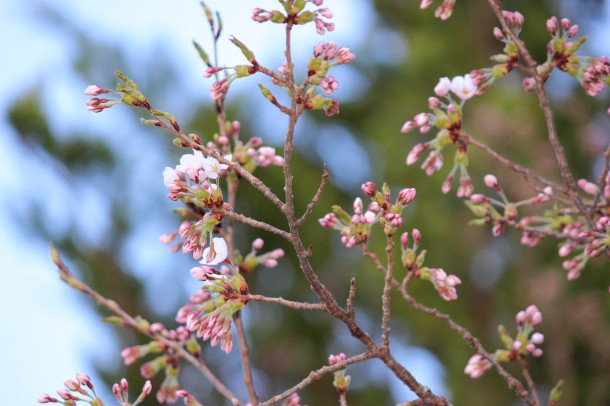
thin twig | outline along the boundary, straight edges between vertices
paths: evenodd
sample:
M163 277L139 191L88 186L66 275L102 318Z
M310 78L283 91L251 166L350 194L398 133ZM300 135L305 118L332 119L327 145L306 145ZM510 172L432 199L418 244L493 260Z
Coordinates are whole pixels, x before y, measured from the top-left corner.
M604 165L602 170L600 173L597 184L599 189L594 199L591 210L592 217L597 210L597 206L602 196L604 196L604 190L607 184L606 178L610 170L610 143L603 155L604 157Z
M536 405L540 405L540 401L537 392L536 386L532 378L528 368L527 362L523 358L519 357L518 360L522 370L522 372L534 401L535 401Z
M347 305L346 307L347 313L350 317L354 317L355 319L355 304L356 286L356 282L355 277L352 277L352 278L350 282L350 289L347 301Z
M385 271L384 286L382 297L382 322L381 331L382 344L384 348L389 348L390 340L389 341L390 321L390 305L391 281L393 278L393 268L394 264L392 255L394 244L392 238L389 234L386 239L387 267Z
M590 228L594 229L593 221L580 196L577 191L577 185L567 161L564 149L558 138L554 117L547 94L544 88L544 81L536 69L538 64L531 55L522 40L519 39L510 28L502 13L501 2L497 0L488 0L488 2L494 12L504 31L518 47L520 55L525 61L528 68L529 75L533 77L535 81L535 90L538 96L540 106L544 115L547 128L547 134L563 179L567 187L567 193L578 208L581 214L587 222Z
M467 342L478 353L490 361L500 376L504 378L511 390L512 390L530 406L537 406L529 396L528 392L524 388L522 383L505 370L499 362L487 352L478 339L471 334L468 330L457 323L448 315L420 303L409 294L405 287L400 284L395 278L392 278L392 285L402 296L405 301L415 309L443 320ZM371 259L379 272L385 273L386 269L377 256L366 247L363 243L361 247L365 256Z
M51 245L51 256L60 273L60 278L70 286L88 295L101 305L107 308L122 319L125 323L125 325L169 347L174 351L176 355L182 358L191 364L203 374L210 382L218 392L231 401L232 405L242 405L238 398L211 372L203 360L194 356L185 349L181 343L169 339L158 333L152 333L151 331L143 329L140 323L133 317L126 312L114 301L106 298L90 287L78 279L67 267L60 258L55 248Z
M238 334L237 334L240 347L240 352L244 377L244 383L248 391L250 402L254 405L258 404L259 398L256 392L252 375L252 370L249 358L249 347L246 338L243 322L240 311L235 314L233 318L234 323Z
M567 193L567 189L563 186L534 173L528 168L522 166L499 154L490 147L474 138L473 136L462 130L460 133L460 137L466 140L467 143L477 147L497 161L508 167L515 172L522 174L524 177L533 179L547 186L551 186L555 190L563 193Z
M321 303L313 303L299 302L287 300L280 297L276 298L268 297L261 295L248 294L244 296L248 300L263 302L268 303L273 303L278 304L295 310L304 311L316 311L329 313L325 304Z
M291 240L291 235L287 232L283 230L277 228L267 223L257 220L251 218L244 215L224 208L221 208L217 210L222 215L241 222L247 225L273 233L282 237L287 240Z
M323 169L323 173L321 181L319 186L314 196L309 204L308 204L304 213L297 221L297 226L301 226L312 212L314 207L316 206L320 199L324 188L326 184L329 175L328 168L326 164L324 164Z
M273 397L266 401L259 404L258 406L269 406L289 397L291 395L301 390L328 374L345 368L349 365L367 360L376 357L374 353L366 352L356 356L348 358L345 360L331 365L327 365L309 373L307 377L291 388Z

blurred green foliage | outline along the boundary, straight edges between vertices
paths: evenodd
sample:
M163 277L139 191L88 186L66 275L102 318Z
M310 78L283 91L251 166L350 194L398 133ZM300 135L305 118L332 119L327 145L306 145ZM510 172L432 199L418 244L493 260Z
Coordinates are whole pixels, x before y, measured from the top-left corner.
M399 62L379 60L373 35L358 48L353 66L365 81L365 95L341 105L341 114L331 120L314 111L298 133L301 152L294 161L296 201L302 211L320 183L322 152L329 148L332 135L318 131L331 123L346 130L366 151L371 172L366 180L387 181L396 191L402 187L417 187L418 198L407 210L406 229L420 228L430 264L462 277L458 302L444 303L428 284L413 282L411 292L423 302L449 314L479 337L489 351L500 346L495 327L501 323L512 329L514 314L534 302L545 316L540 330L545 334L545 356L529 363L543 398L560 377L566 380L563 405L610 405L610 346L607 263L594 260L579 281L568 283L557 256L555 241L545 241L535 249L520 247L518 234L510 230L502 237L493 239L488 230L466 226L471 214L451 192L446 197L439 191L452 157L446 156L447 166L429 179L419 168L404 166L405 155L414 144L428 139L420 134L399 134L403 122L426 108L426 101L439 77L459 75L490 64L486 58L502 49L491 33L495 20L485 2L459 1L453 17L444 23L433 18L432 10L420 11L414 1L376 0L376 33L396 35L407 54ZM171 312L158 313L145 293L146 277L136 276L124 254L142 208L124 203L136 193L159 211L153 219L172 206L164 200L159 168L141 179L119 151L125 147L146 153L153 147L163 152L162 165L173 166L180 153L158 129L146 128L137 130L146 136L119 145L83 134L56 134L47 123L49 112L42 107L39 86L13 104L8 117L24 143L44 156L50 167L63 166L58 175L81 183L94 172L110 178L99 187L100 198L108 202L108 211L94 214L110 218L112 227L105 241L94 246L74 237L72 227L58 231L35 214L17 220L30 226L42 239L52 239L88 282L130 312L174 326ZM301 313L267 304L251 303L244 314L262 399L288 388L325 363L329 353L355 354L363 349L342 327L324 315ZM556 180L558 176L535 95L522 93L518 74L512 74L480 98L473 99L466 107L465 128L499 152ZM349 209L354 197L362 195L351 180L334 174L309 222L302 229L303 241L313 246L312 263L325 284L344 302L351 277L356 277L358 318L374 335L379 334L381 276L355 249L347 250L339 242L338 234L320 228L316 221L338 203ZM516 399L493 371L475 382L462 373L472 350L442 322L411 310L398 296L393 296L392 340L394 348L422 347L438 357L445 369L441 377L454 405L516 405ZM131 75L148 98L179 117L183 128L209 138L215 131L215 116L205 94L198 100L163 99L176 79L175 61L156 61L152 70L145 61L130 61L122 52L92 41L55 15L48 18L70 32L79 50L74 73L91 82L112 85L112 71L125 65L135 67ZM238 225L237 246L246 252L255 237L264 237L266 248L282 247L288 254L276 269L259 269L247 276L251 292L297 300L316 300L285 241ZM589 148L585 127L599 106L576 89L555 101L559 131L576 176L587 176L601 151ZM347 370L353 381L348 397L351 405L383 405L408 399L408 390L390 392L391 378L375 360ZM538 60L544 60L547 37L544 22L555 11L538 2L504 2L505 9L515 6L527 17L523 36ZM522 178L510 173L481 153L472 149L470 172L477 189L481 190L483 174L495 172L510 196L517 200L531 194ZM229 96L228 117L242 121L243 136L283 135L283 121L275 128L263 128L255 120L266 113L249 113L250 105L270 110L258 94L237 100ZM285 224L274 207L249 185L241 184L236 211L283 228ZM204 356L234 391L244 394L237 354L227 357L216 348L206 348ZM301 393L305 404L326 406L338 403L329 376ZM185 367L181 381L207 404L223 404L208 384L198 380L197 373ZM122 368L116 355L117 366L103 372L110 384L125 375L134 389L142 384L136 367ZM124 140L134 136L122 120L136 121L138 113L120 116L112 111L106 119L115 122L113 130ZM278 169L266 168L255 173L281 196L283 177ZM177 262L169 268L150 271L185 275L193 262L174 254ZM112 327L121 347L141 342L132 332ZM142 185L155 184L136 192L118 193L108 190L108 184ZM20 203L30 206L33 214L44 204L36 195ZM371 248L382 251L383 240L372 237ZM179 111L171 109L200 103L201 108ZM190 292L178 286L183 303ZM66 212L66 224L75 213ZM409 358L401 359L409 369ZM151 397L145 404L157 404Z

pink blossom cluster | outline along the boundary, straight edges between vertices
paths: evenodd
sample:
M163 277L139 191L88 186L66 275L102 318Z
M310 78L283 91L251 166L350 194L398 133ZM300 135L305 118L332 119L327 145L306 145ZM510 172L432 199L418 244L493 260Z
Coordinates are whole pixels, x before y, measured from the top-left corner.
M543 354L543 350L537 347L544 342L544 335L538 332L534 332L534 329L539 326L542 321L542 314L535 305L530 305L524 310L518 312L515 318L517 326L517 333L514 338L510 336L508 332L503 326L499 326L499 334L506 348L496 350L492 358L500 362L509 362L524 358L528 355L539 357ZM480 354L475 354L469 360L463 372L473 378L478 378L491 368L492 362Z
M277 260L283 257L285 254L284 250L279 248L260 255L257 253L264 247L264 241L260 238L258 238L253 241L251 251L243 259L239 258L236 261L236 265L240 273L246 273L251 272L254 268L260 264L269 268L275 268L278 264Z
M532 334L533 330L541 324L543 316L535 305L531 305L516 314L515 319L518 329L517 337L514 339L510 349L515 356L524 356L528 354L531 354L536 357L540 357L544 353L542 349L536 347L544 342L544 335L540 333L536 332Z
M546 21L546 25L547 31L551 34L553 38L568 39L574 38L578 32L578 25L572 25L569 19L563 17L560 21L556 16L553 16Z
M353 203L354 215L350 215L338 206L333 207L335 213L329 213L318 221L323 227L337 229L341 234L341 241L349 248L361 243L366 242L370 234L371 230L370 225L377 221L377 214L379 211L379 205L372 201L365 212L362 199L356 198Z
M407 133L418 127L422 134L426 133L433 127L437 128L438 132L433 140L415 145L407 155L406 164L411 165L418 161L425 151L430 150L421 167L429 177L443 166L443 151L446 146L459 143L459 147L455 154L454 164L441 189L445 194L451 189L455 173L459 171L460 180L457 192L459 197L469 196L473 190L472 182L468 174L467 168L468 162L466 144L459 142L462 119L462 108L465 101L473 97L478 91L477 83L471 75L453 77L451 80L446 77L440 79L434 90L437 97L431 97L427 100L432 113L420 113L414 116L412 120L406 121L402 127L400 132ZM451 95L455 95L460 101L455 101ZM445 98L442 102L438 97Z
M239 300L228 300L227 302L221 294L196 306L194 310L186 316L185 323L188 330L196 333L197 337L202 338L204 341L210 339L211 347L220 343L222 351L228 354L232 351L234 345L231 331L232 317L235 313L244 307L243 301Z
M467 204L470 209L479 219L472 222L475 225L492 224L492 235L497 236L502 235L507 222L515 222L518 216L518 208L522 206L545 203L549 200L553 193L552 187L547 187L540 192L535 196L531 198L516 202L510 202L506 196L498 180L494 175L489 174L484 177L484 184L496 193L500 200L486 196L482 194L472 194ZM521 240L522 244L532 247L536 245L542 238L544 234L529 230L524 230ZM519 223L520 226L529 227L537 218L524 217ZM501 213L495 208L502 209Z
M146 381L142 390L139 396L134 403L129 403L128 388L128 382L124 377L119 383L115 383L112 388L112 391L120 405L129 405L134 406L139 404L151 393L152 389L152 383L148 380Z
M82 373L77 373L75 379L68 379L64 381L65 389L61 389L57 390L58 399L47 394L43 395L38 399L38 403L44 404L49 403L60 403L67 406L75 406L79 401L93 406L104 406L103 402L95 393L94 387L89 376ZM119 384L114 384L112 388L113 393L121 406L127 405L136 406L142 402L152 391L152 385L150 381L146 381L142 390L139 396L133 403L129 403L128 396L128 382L124 377Z
M328 61L330 65L328 66L335 66L349 63L356 58L354 54L350 52L349 48L343 47L337 48L337 44L334 42L321 42L315 46L313 52L314 58L318 58L324 61Z
M188 331L196 333L197 337L202 337L204 341L210 339L212 347L220 342L222 351L229 353L233 347L233 341L231 331L232 316L244 307L247 301L244 297L248 292L248 287L243 277L234 269L224 266L219 270L211 267L209 263L203 266L191 269L191 276L203 282L202 291L190 297L190 303L182 307L178 312L176 319L179 323L184 323ZM219 245L219 240L214 243Z
M166 167L163 172L163 181L170 192L167 197L174 201L185 197L187 193L196 194L196 191L203 190L207 192L206 196L213 194L218 188L218 179L226 173L229 166L226 164L221 164L216 158L209 156L207 157L200 151L195 150L193 154L185 154L180 159L180 164L174 168ZM231 161L232 155L226 155L222 158L227 161ZM186 182L190 180L190 185ZM218 201L215 202L218 206Z
M492 365L492 363L480 354L474 354L469 360L463 372L468 375L474 379L481 377L484 373L490 369Z
M453 275L448 275L443 269L439 268L431 268L427 270L423 269L418 272L423 275L424 272L429 272L430 276L430 280L435 288L443 299L447 301L453 300L457 300L458 296L456 291L455 286L461 284L462 282L457 276Z
M297 24L305 24L314 21L318 35L324 35L326 31L333 31L335 28L335 24L322 19L330 19L333 17L333 13L327 8L320 8L313 11L305 11L295 16L291 15ZM252 20L261 23L269 21L276 23L285 23L288 21L288 17L278 10L269 11L258 7L253 9ZM323 0L308 0L301 3L299 8L293 8L290 13L300 13L304 8L307 3L311 3L318 7L322 5Z
M610 218L607 216L602 216L595 222L595 230L585 230L585 224L581 221L574 221L565 225L562 232L569 238L559 249L559 257L565 257L569 255L573 252L580 249L582 252L571 258L563 261L562 265L564 269L568 271L567 278L571 280L578 278L589 260L599 256L610 247Z
M216 216L211 212L206 212L201 218L195 222L187 220L182 222L177 231L165 234L160 237L160 241L165 244L170 244L176 237L180 237L183 241L180 241L170 249L173 253L181 249L184 254L192 253L194 259L199 260L204 256L204 260L213 260L206 257L213 253L215 258L216 251L207 250L207 253L204 249L214 228L219 222ZM218 258L219 263L225 259L220 256Z
M345 361L347 358L345 354L344 353L340 353L335 355L333 354L331 354L328 358L328 364L332 366L333 365L340 362Z
M102 111L107 108L109 108L116 104L120 103L122 101L119 99L113 99L93 97L85 103L88 107L88 110L93 112L98 113ZM102 94L113 93L117 93L111 90L102 88L97 85L89 85L85 90L85 94L91 96L98 96Z
M603 56L601 58L592 60L591 65L587 67L583 75L583 86L586 92L590 96L595 96L607 86L610 86L610 58Z
M436 18L440 18L442 20L447 20L452 14L455 4L455 0L443 0L439 7L436 9L434 14ZM425 9L429 7L435 0L422 0L420 4L420 9Z
M181 389L176 392L177 397L182 398L186 406L204 406L196 400L188 391Z
M242 141L236 140L234 150L232 155L234 160L249 171L252 173L257 166L265 167L272 166L283 166L284 158L276 154L276 149L272 147L263 145L263 140L259 137L252 137L244 144Z

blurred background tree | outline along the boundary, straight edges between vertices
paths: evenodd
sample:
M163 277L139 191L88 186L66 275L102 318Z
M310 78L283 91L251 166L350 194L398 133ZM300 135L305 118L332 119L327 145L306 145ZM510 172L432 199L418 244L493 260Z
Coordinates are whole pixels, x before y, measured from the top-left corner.
M430 263L461 277L458 302L445 303L427 284L412 284L412 293L423 302L448 313L478 336L488 349L498 348L497 324L512 326L515 313L533 302L542 310L545 356L530 363L540 390L547 391L561 378L566 380L563 405L610 405L610 346L610 306L607 298L608 266L603 259L591 262L580 280L568 283L556 253L556 242L548 239L534 249L521 246L514 230L493 239L488 229L467 226L471 214L452 192L444 197L439 189L448 167L429 178L416 166L406 167L403 160L413 144L428 139L420 134L399 134L403 122L424 109L439 77L460 75L490 64L487 58L502 48L490 33L496 21L484 1L459 1L453 17L444 23L432 17L432 10L419 11L416 1L379 0L327 5L338 17L341 9L360 8L360 21L340 21L356 40L339 42L358 55L354 63L337 71L341 114L330 119L315 112L306 115L297 133L296 200L304 206L317 187L323 162L330 164L331 180L315 212L302 231L304 243L314 245L312 262L326 285L341 298L346 297L350 277L357 277L359 320L374 333L378 331L382 278L356 249L344 249L335 233L321 229L317 222L335 203L349 208L363 181L387 182L394 188L417 187L418 199L407 211L406 228L420 228ZM5 117L13 130L8 135L11 154L27 155L45 175L23 186L18 196L4 196L14 224L42 242L52 240L89 284L130 312L173 327L175 311L198 286L187 273L194 263L190 257L170 253L156 238L178 226L180 220L170 211L178 206L166 199L160 175L163 167L175 165L181 153L160 130L138 126L139 112L122 107L74 121L53 84L41 79L11 101ZM151 46L137 49L100 38L70 17L70 12L49 3L37 10L36 19L61 34L73 52L68 66L57 76L69 75L67 91L80 93L89 82L112 88L115 68L127 72L157 108L174 113L186 130L211 139L216 123L207 90L211 83L200 78L203 67L174 49L160 37ZM361 351L360 344L325 315L300 313L271 305L251 303L244 313L260 395L265 398L296 383L310 370L324 364L329 353ZM443 323L412 310L397 296L393 297L392 341L399 358L421 381L459 405L506 405L519 404L501 379L491 372L475 382L462 373L472 350ZM554 179L559 178L535 95L522 93L520 77L516 72L467 105L465 126L470 132L510 158ZM590 99L566 77L556 76L549 83L561 138L576 177L592 178L599 169L601 154L610 140L609 119L603 114L609 100ZM538 61L544 60L548 36L543 22L554 13L579 22L584 36L607 5L600 1L504 2L504 9L519 9L527 18L522 36ZM277 237L239 226L237 247L246 252L254 238L263 236L267 248L283 247L288 254L276 269L258 269L247 277L252 292L298 300L314 298L288 247ZM228 97L228 117L242 122L242 137L260 136L270 144L282 143L284 118L263 102L256 89L257 77L237 82ZM392 404L413 397L374 360L347 369L352 378L350 405ZM532 195L522 178L505 170L484 155L472 149L470 172L478 191L485 173L496 173L510 196L516 200ZM237 353L227 357L216 348L205 348L204 355L235 392L245 395ZM240 187L237 211L279 226L275 210L245 183ZM117 351L97 366L108 385L125 375L134 389L142 383L137 366L123 367ZM325 378L301 394L305 404L330 405L337 402L330 378ZM207 404L223 404L207 383L202 383L195 371L186 368L180 381ZM316 38L311 27L305 27L297 58L304 62L317 40L334 40L333 33ZM108 326L118 350L143 339L130 331ZM282 64L280 42L267 45L273 52L251 47L265 55L262 64L272 67ZM278 169L268 168L256 172L278 194L284 179ZM609 54L607 37L601 48L589 48L591 55ZM372 238L371 246L382 250L382 241ZM260 28L255 22L243 21L252 31ZM87 5L88 12L96 14L96 5ZM177 7L165 0L158 7ZM193 77L184 78L186 63ZM60 382L46 382L47 391ZM237 13L227 13L225 19L237 18Z

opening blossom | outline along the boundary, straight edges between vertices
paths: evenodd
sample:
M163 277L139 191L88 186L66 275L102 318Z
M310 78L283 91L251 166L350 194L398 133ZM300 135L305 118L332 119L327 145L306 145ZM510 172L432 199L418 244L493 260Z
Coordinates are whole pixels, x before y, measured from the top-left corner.
M203 259L199 262L204 265L211 266L217 265L225 261L228 257L228 250L226 242L223 238L218 237L214 237L211 245L204 250L202 255Z
M451 81L451 91L462 100L467 100L474 96L477 90L477 87L473 79L468 75L454 77Z

